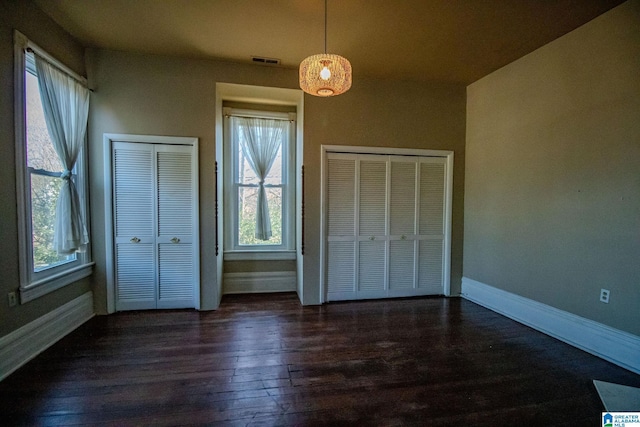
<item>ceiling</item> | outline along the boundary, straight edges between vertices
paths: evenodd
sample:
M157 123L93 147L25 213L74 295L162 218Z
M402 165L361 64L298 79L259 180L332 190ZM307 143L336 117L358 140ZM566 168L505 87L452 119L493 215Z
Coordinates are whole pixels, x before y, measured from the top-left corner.
M411 80L435 80L469 84L580 26L619 4L622 0L328 0L327 51L345 56L352 62L354 75ZM301 59L324 50L324 2L320 0L35 0L39 7L85 46L134 52L218 59L250 63L252 55L280 59L282 67L297 68Z

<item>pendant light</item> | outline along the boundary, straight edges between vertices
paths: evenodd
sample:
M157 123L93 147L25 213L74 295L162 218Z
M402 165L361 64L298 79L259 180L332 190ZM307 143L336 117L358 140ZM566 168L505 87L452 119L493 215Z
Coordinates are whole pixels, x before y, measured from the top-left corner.
M325 0L325 26L324 53L310 56L302 61L299 68L299 79L301 89L307 93L315 96L326 97L338 95L343 93L350 89L352 81L352 70L350 62L345 58L336 54L328 54L326 49L327 43L327 0Z

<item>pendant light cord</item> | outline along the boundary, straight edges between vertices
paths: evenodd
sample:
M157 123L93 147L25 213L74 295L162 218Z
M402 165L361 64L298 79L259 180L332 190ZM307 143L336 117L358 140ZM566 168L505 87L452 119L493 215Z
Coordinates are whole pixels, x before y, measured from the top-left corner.
M324 52L326 55L327 51L327 0L325 0L325 5L324 27Z

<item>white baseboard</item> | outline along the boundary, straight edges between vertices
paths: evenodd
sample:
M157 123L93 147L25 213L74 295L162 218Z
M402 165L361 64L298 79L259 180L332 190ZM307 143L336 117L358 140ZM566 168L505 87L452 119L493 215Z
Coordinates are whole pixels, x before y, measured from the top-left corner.
M465 277L462 281L462 297L560 340L636 373L640 374L640 337L619 330L515 294L507 292Z
M93 307L93 292L88 292L27 324L5 336L0 338L0 380L4 379L16 370L91 318L95 315Z
M296 273L292 271L284 271L282 272L250 272L224 273L223 278L223 294L251 293L286 292L296 292Z

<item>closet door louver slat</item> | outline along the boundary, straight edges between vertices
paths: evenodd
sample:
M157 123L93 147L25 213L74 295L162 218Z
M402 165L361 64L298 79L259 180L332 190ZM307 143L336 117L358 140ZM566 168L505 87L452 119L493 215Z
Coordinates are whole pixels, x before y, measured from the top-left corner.
M159 273L159 285L158 308L175 308L188 306L189 303L193 304L193 255L192 244L188 243L181 244L165 243L158 245Z
M443 242L438 240L420 240L419 255L418 288L428 293L442 293L442 268Z
M395 161L391 160L391 180L390 203L390 232L391 236L411 235L415 234L415 219L416 197L415 191L416 187L416 161L406 162Z
M360 182L359 211L359 236L368 238L377 236L381 237L386 234L386 173L387 163L384 161L374 161L362 160L360 163Z
M355 208L354 204L355 200L355 161L344 159L328 159L328 208L331 213L328 219L328 236L355 236Z
M432 163L423 162L420 166L420 210L419 233L422 235L442 235L444 232L444 192L445 174L444 163Z
M363 292L367 292L384 291L385 279L385 271L386 241L361 241L359 244L359 272L358 291Z
M404 290L414 288L414 275L415 267L414 263L415 245L415 240L390 240L389 269L389 290Z
M117 268L116 272L117 288L116 286L117 298L120 305L117 309L142 309L155 308L156 293L155 286L155 264L154 260L155 256L153 243L140 243L136 244L124 243L117 243L116 248Z
M355 273L354 269L355 261L355 249L353 241L330 241L328 244L327 277L328 292L341 294L346 293L355 293Z
M190 240L193 233L193 213L192 170L191 166L192 158L189 147L170 147L172 151L165 151L166 147L158 147L157 157L158 179L158 236L171 238L178 237L181 241Z
M153 187L153 154L149 147L132 148L116 143L113 150L114 188L115 231L118 238L154 236L153 205L154 192Z

